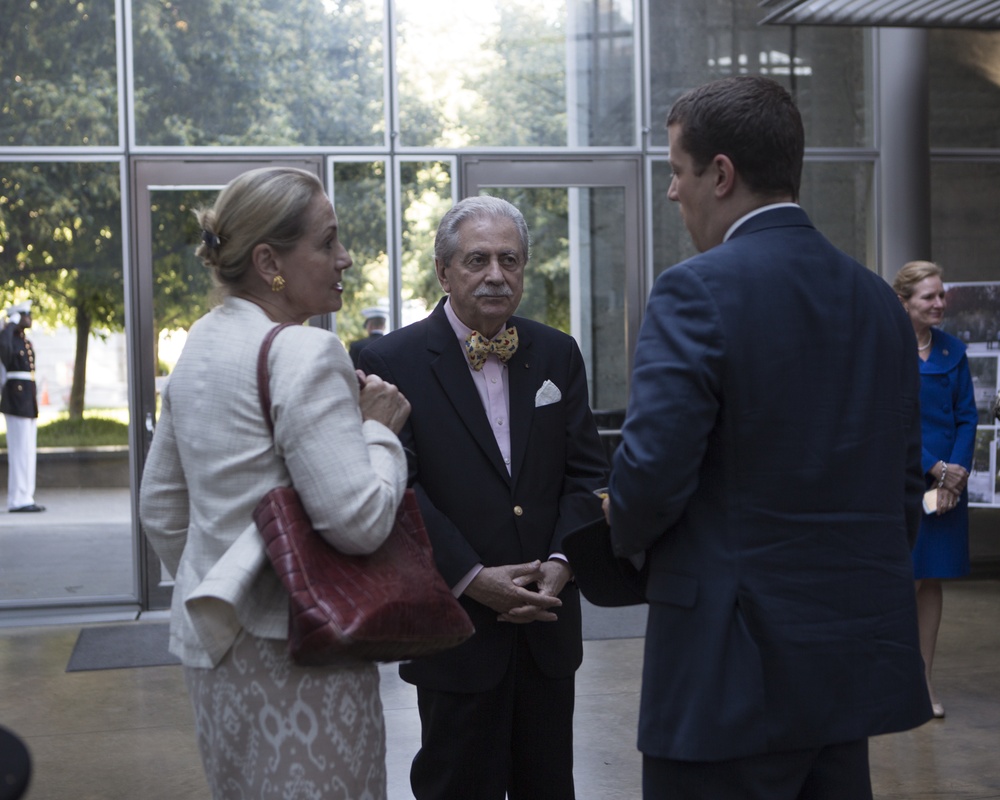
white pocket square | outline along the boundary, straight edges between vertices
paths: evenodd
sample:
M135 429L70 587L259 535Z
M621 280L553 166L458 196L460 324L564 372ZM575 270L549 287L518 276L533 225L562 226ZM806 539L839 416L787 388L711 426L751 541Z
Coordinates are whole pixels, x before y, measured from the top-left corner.
M556 403L560 401L562 397L561 393L557 386L549 380L545 380L537 392L535 398L535 408L540 407Z

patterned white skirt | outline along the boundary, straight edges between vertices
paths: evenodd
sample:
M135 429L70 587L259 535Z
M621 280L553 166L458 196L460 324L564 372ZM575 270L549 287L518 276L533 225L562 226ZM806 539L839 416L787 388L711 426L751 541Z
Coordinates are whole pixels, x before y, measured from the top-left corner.
M213 800L382 800L386 797L385 734L377 666L363 662L335 668L298 667L287 654L287 642L257 638L243 631L216 669L185 668L185 679L194 709L198 742Z

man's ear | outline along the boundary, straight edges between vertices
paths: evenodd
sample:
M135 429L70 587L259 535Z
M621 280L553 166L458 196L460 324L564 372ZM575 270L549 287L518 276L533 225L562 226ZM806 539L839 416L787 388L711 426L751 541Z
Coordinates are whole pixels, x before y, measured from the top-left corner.
M718 154L713 158L712 167L715 171L715 183L714 187L716 196L721 199L730 195L736 187L737 180L737 176L735 168L730 158L723 154Z
M438 280L444 292L450 294L449 282L446 275L446 266L437 258L435 258L435 269Z
M271 285L274 278L279 274L280 268L275 258L273 248L268 244L264 243L260 243L253 248L251 256L253 266L256 272L267 285Z

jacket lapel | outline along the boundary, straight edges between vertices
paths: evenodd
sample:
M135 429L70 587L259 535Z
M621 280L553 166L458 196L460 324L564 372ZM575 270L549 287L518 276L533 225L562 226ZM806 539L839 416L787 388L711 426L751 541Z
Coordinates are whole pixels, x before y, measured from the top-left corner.
M444 311L442 302L437 306L428 319L428 349L431 353L430 366L444 393L448 398L456 415L466 427L474 440L505 480L509 481L507 469L483 408L481 399L470 374L467 360Z
M526 453L534 411L534 398L539 380L537 375L538 367L534 363L531 337L524 325L518 325L519 320L513 317L511 321L518 329L518 349L508 363L508 382L510 414L511 460L511 473L512 481L515 485Z

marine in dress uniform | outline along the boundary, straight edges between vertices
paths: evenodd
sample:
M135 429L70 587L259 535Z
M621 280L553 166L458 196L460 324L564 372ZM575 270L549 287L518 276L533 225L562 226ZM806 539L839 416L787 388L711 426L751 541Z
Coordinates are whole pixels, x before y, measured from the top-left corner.
M31 326L31 300L7 308L8 323L0 333L0 359L5 370L5 378L0 399L0 411L5 415L7 431L8 484L8 511L13 512L40 512L46 509L34 502L36 478L36 446L38 410L36 387L34 378L35 360L33 348L24 331Z
M385 328L389 312L387 307L378 306L363 309L361 313L365 321L364 325L367 332L367 337L353 342L349 348L349 354L354 366L358 369L360 354L363 349L381 338L385 332Z

